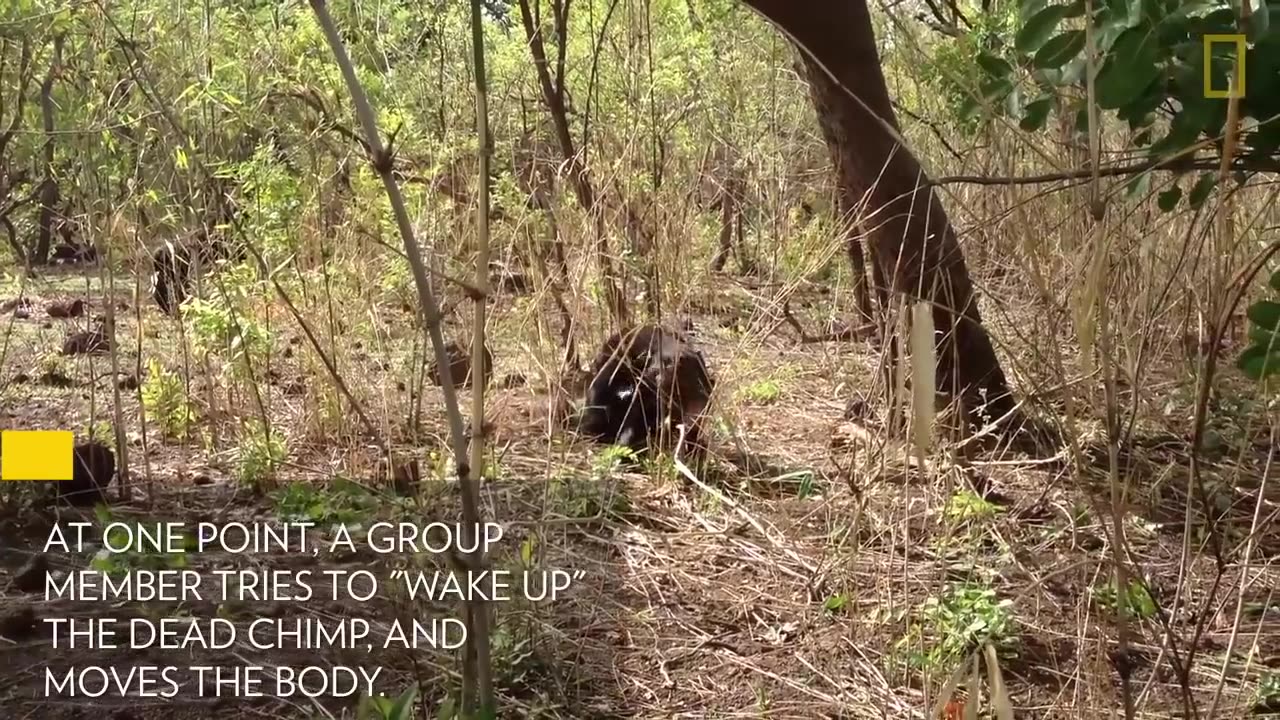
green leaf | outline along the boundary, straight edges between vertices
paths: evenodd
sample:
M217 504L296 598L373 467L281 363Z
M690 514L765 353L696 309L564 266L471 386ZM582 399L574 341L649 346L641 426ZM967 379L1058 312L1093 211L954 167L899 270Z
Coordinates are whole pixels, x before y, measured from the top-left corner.
M994 78L1003 78L1009 75L1013 69L1011 64L1004 59L983 51L978 54L977 59L978 65L990 76Z
M1067 15L1069 8L1065 5L1051 5L1038 12L1029 18L1017 34L1015 38L1015 48L1020 51L1029 54L1038 50L1050 38L1060 22Z
M388 715L389 720L411 720L414 702L418 688L416 684L409 686L396 700Z
M1125 193L1127 198L1131 199L1144 197L1149 193L1152 174L1144 171L1126 183Z
M1043 9L1046 4L1046 0L1019 0L1018 5L1019 17L1025 24L1025 21Z
M1254 303L1247 309L1246 314L1250 321L1261 328L1272 332L1280 330L1280 302L1265 300Z
M1100 107L1107 109L1118 109L1136 100L1158 78L1157 51L1154 33L1145 25L1140 25L1123 32L1116 40L1103 67L1097 76L1096 99Z
M1158 194L1157 205L1162 212L1170 212L1175 208L1182 197L1182 190L1179 186L1175 185Z
M1076 57L1085 46L1086 36L1084 30L1071 30L1050 39L1036 52L1032 62L1035 67L1044 68L1059 68Z
M1059 84L1063 85L1083 84L1084 75L1087 64L1084 58L1076 58L1070 62L1063 68Z
M1272 274L1269 280L1269 283L1272 288L1280 292L1280 270L1279 270Z
M1218 9L1221 6L1216 2L1189 2L1184 4L1166 16L1166 20L1174 20L1197 16L1204 16Z
M457 714L455 699L451 696L442 701L436 713L437 720L453 720Z
M1208 34L1232 34L1237 30L1236 19L1236 12L1234 8L1218 6L1216 9L1201 17L1197 18L1192 28L1192 36L1198 38Z
M1252 13L1249 19L1248 34L1248 39L1253 42L1258 42L1267 37L1269 29L1269 8L1268 3L1264 0L1255 0L1252 3Z
M1043 97L1026 104L1024 108L1024 113L1019 125L1022 130L1028 132L1038 131L1044 126L1053 104L1053 97Z
M1215 174L1211 172L1207 172L1202 174L1193 187L1189 195L1189 203L1193 209L1199 209L1207 199L1209 195L1216 185L1217 179Z
M1261 347L1276 350L1280 350L1280 330L1269 330L1259 327L1251 327L1247 335L1253 343Z
M1018 118L1024 114L1024 110L1023 95L1020 87L1015 85L1010 88L1004 99L1004 112L1007 117Z
M1267 352L1266 348L1258 345L1254 345L1246 349L1237 360L1237 367L1253 380L1260 380L1280 372L1280 352Z
M998 78L996 79L990 79L982 83L979 88L981 92L983 101L993 103L1004 100L1007 95L1013 91L1014 85L1012 81L1008 78Z
M1109 52L1120 35L1130 28L1127 22L1127 13L1123 13L1118 19L1112 18L1101 24L1099 28L1100 32L1095 33L1095 45L1103 55Z
M527 568L531 568L533 564L534 549L536 541L535 536L530 535L521 543L520 550L520 555L523 566Z
M1199 98L1179 98L1183 104L1170 122L1169 131L1161 141L1152 147L1152 154L1175 153L1184 149L1196 141L1207 126L1213 123L1214 110L1209 101L1201 97Z

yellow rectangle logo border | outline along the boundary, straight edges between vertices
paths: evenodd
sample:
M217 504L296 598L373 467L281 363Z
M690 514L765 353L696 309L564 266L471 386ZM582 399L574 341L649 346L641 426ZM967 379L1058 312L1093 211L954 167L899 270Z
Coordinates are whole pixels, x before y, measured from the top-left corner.
M1243 98L1246 93L1246 83L1245 62L1247 47L1245 34L1237 33L1231 34L1207 34L1203 36L1203 84L1204 96L1208 99L1230 99ZM1214 43L1231 43L1235 45L1236 55L1236 80L1234 92L1231 86L1224 90L1216 90L1212 88L1211 65L1211 48Z

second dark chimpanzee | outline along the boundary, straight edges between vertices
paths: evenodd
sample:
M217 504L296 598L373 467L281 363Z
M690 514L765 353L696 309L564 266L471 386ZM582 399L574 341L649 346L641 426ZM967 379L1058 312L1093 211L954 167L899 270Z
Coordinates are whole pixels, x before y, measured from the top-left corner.
M58 497L73 505L87 505L105 501L105 491L109 486L116 472L115 452L105 444L97 440L90 440L74 445L73 480L56 483Z
M61 265L69 265L83 263L96 263L98 258L97 248L90 244L79 244L73 240L56 245L50 250L50 263Z
M677 425L685 425L685 447L696 452L702 449L697 421L709 402L714 383L703 357L687 335L658 325L644 325L612 336L604 343L593 364L581 426L584 433L599 442L626 446L637 452L654 445L671 446L678 436Z
M190 280L191 266L190 255L185 247L172 243L166 243L151 255L151 295L164 313L173 315L187 296L187 287Z
M151 296L165 313L175 315L192 290L198 265L201 274L211 271L220 261L239 262L245 259L245 249L242 244L233 241L220 231L210 232L199 229L193 236L166 243L151 253Z

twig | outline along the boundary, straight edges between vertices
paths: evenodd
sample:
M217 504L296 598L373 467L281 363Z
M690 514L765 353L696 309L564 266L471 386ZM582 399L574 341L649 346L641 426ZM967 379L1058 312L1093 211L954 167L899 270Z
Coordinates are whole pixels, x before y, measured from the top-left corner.
M1079 168L1072 170L1028 176L956 175L939 177L928 183L934 186L954 184L994 185L1020 185L1041 184L1093 178L1094 170L1090 168ZM1221 165L1221 161L1214 158L1205 158L1188 161L1179 156L1170 158L1120 165L1098 167L1097 177L1116 177L1133 175L1158 170L1177 172L1192 170L1217 170ZM1230 169L1260 172L1280 172L1280 162L1255 158L1239 158L1230 164ZM1206 141L1192 150L1212 142Z

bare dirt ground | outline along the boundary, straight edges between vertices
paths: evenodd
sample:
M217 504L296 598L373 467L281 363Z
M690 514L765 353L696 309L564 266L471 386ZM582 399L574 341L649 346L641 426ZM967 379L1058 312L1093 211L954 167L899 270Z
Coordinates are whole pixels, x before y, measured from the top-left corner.
M483 497L487 514L507 529L494 566L583 570L569 595L553 603L502 603L493 643L494 671L506 718L921 718L958 660L933 652L981 623L1004 622L999 664L1020 718L1098 718L1122 708L1114 586L1107 592L1114 538L1105 449L1095 421L1082 427L1084 468L1062 447L1029 453L997 448L912 469L875 428L882 411L872 386L880 351L870 342L801 344L770 308L769 290L726 280L711 303L689 309L717 379L714 461L700 488L663 463L632 473L549 421L535 340L511 297L494 314L495 378L525 374L528 384L489 392L494 446ZM1173 367L1152 374L1168 387L1119 456L1129 491L1123 520L1130 558L1145 574L1151 603L1134 599L1125 666L1139 718L1183 717L1184 683L1203 715L1216 703L1216 718L1262 715L1255 703L1262 678L1280 671L1280 529L1264 410L1214 405L1214 441L1203 471L1219 510L1223 565L1217 564L1196 499L1188 500L1191 393L1185 370ZM368 523L377 518L453 521L458 505L446 463L424 463L424 484L416 498L398 497L375 476L376 451L344 414L296 327L278 307L271 313L275 350L262 382L263 402L288 440L289 461L260 493L237 480L236 435L255 404L238 394L211 407L198 360L189 361L201 432L186 442L164 441L153 426L143 443L136 391L121 391L134 481L129 501L112 504L113 517L192 522L315 517L325 536L333 522ZM0 631L0 717L160 719L350 717L354 702L300 698L196 698L190 685L174 700L43 698L43 669L82 665L382 665L385 693L419 682L430 715L456 685L459 657L442 651L213 651L55 650L40 617L226 617L243 627L256 616L364 617L384 627L392 618L457 616L460 608L413 606L390 591L371 602L194 603L175 605L48 603L14 587L14 574L39 550L53 522L94 513L53 507L29 487L0 489L0 602L8 631ZM48 300L85 296L84 279L72 274L27 288L36 308L29 319L1 316L6 338L0 375L0 428L88 428L110 419L112 383L107 356L52 359L66 333L88 321L48 319L43 309ZM408 421L407 331L389 342L369 342L348 316L338 364L377 420L408 451L443 454L445 432L438 389L427 387L417 440ZM394 567L429 567L440 559L419 556L228 556L211 553L189 557L191 568L369 568L384 576ZM182 369L178 325L143 300L143 356ZM134 297L118 292L122 368L135 373L138 355ZM1035 393L1035 412L1061 411L1067 391L1087 405L1100 395L1079 387ZM816 328L836 301L815 291L792 303ZM996 334L1011 338L1034 319L990 313ZM851 397L869 395L872 418L852 426L843 417ZM49 554L54 570L84 569L93 554ZM1177 675L1199 621L1202 634L1186 684ZM405 329L411 319L385 307L380 322ZM41 377L51 369L67 375L70 387L52 387Z

